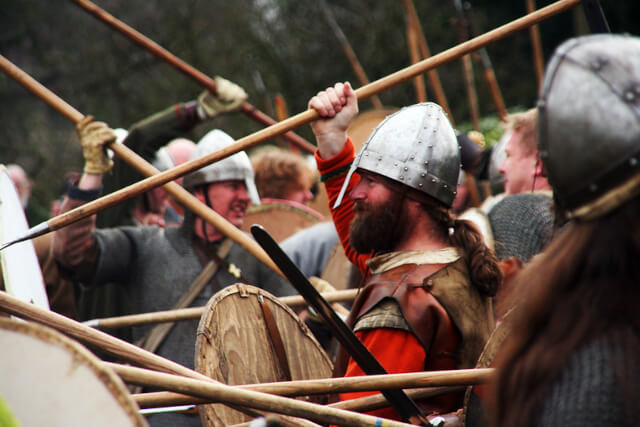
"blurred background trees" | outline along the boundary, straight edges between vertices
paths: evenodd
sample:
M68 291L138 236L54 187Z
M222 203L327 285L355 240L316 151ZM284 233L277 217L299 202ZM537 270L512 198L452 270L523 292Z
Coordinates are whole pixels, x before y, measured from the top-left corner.
M332 83L347 80L360 85L321 9L319 2L292 0L184 0L177 2L160 1L96 0L96 4L208 75L221 75L243 86L249 94L249 102L272 115L274 95L281 94L292 114L305 110L309 97ZM112 30L68 0L3 0L0 9L0 53L83 113L90 114L114 127L126 127L174 103L194 99L202 90L196 83ZM82 168L81 154L73 125L5 75L0 73L0 163L20 163L34 180L34 196L44 205L58 196L65 171ZM329 0L328 4L372 82L410 64L405 27L405 12L401 1ZM488 47L508 110L528 108L535 104L537 89L529 32L523 31ZM413 0L433 55L455 45L458 39L453 18L457 15L452 1ZM485 32L525 14L525 1L475 0L471 2L477 32ZM580 6L540 25L545 60L565 38L588 31ZM459 60L438 69L457 125L468 129L470 117ZM613 32L639 33L640 1L600 0ZM211 127L220 127L237 139L260 128L241 113L214 119L188 136L196 140ZM496 112L478 63L474 63L475 81L483 123L495 123ZM398 107L416 102L413 84L408 82L379 95L385 105ZM312 141L310 129L306 126L297 131ZM550 4L552 0L537 0L538 8ZM372 108L370 102L362 102L361 110ZM427 84L427 96L433 92Z

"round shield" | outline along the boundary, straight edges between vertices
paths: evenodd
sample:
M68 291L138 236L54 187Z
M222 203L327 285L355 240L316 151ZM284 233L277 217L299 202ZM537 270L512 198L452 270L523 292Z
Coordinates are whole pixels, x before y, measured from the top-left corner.
M0 252L0 257L5 290L11 295L42 308L49 309L49 304L41 271L31 239L9 246ZM0 164L0 242L7 242L23 236L28 231L28 224L15 187L5 167Z
M321 278L325 280L335 287L338 290L350 289L358 287L361 277L359 272L347 258L341 242L338 242L334 247L322 273Z
M0 319L0 346L2 353L0 360L0 393L13 417L23 426L147 426L145 421L120 378L109 369L103 367L99 359L78 343L45 326L14 320Z
M228 385L234 385L273 382L291 379L295 380L327 378L332 374L332 363L306 326L291 309L267 292L249 285L238 284L223 289L212 297L208 303L199 323L195 351L195 367L197 371ZM249 421L252 417L220 404L198 406L203 425L214 426L232 425Z
M248 208L242 227L243 231L249 232L251 225L256 224L262 225L274 238L278 243L300 230L308 227L325 219L322 215L311 208L299 203L287 200L275 199L262 199L261 205L253 205Z

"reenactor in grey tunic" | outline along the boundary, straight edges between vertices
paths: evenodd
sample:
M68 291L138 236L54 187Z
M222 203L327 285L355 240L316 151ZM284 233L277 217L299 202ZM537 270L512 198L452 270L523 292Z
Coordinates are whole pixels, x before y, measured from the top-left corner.
M222 288L242 280L260 287L277 296L290 295L296 292L283 279L239 246L225 238L221 232L208 223L188 212L182 225L165 229L155 226L126 226L108 229L95 229L95 217L80 221L56 232L54 236L54 254L59 264L76 280L95 286L108 282L117 282L124 287L136 312L149 312L177 308L177 303L186 293L194 294L187 306L204 306L212 295ZM259 203L249 159L243 151L185 176L184 184L194 195L234 225L240 227L250 202ZM71 188L62 208L67 211L97 197L100 193L102 174L109 170L112 163L105 153L104 145L114 140L114 133L105 123L93 122L89 119L78 124L85 160L85 170L78 183ZM156 333L159 329L149 326L133 328L133 339L158 354L190 368L194 368L194 352L198 320L176 322L168 331ZM218 150L232 143L233 139L221 130L213 130L203 137L192 155L192 159ZM156 414L149 419L151 425L200 425L198 414ZM201 289L196 289L195 280L212 259L218 269Z

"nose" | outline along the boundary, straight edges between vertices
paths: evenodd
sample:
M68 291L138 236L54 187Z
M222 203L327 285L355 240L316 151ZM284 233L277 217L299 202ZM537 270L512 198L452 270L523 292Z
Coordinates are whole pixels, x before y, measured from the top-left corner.
M312 192L308 189L304 191L304 193L303 198L305 203L310 201L313 200L314 196Z
M366 194L365 187L361 179L354 187L349 194L349 197L354 201L360 200L364 199Z
M236 199L248 202L250 200L248 191L246 187L246 185L242 184L237 187L236 192Z
M506 159L505 159L501 161L498 167L498 172L504 175L505 174L505 170L504 166L506 162Z

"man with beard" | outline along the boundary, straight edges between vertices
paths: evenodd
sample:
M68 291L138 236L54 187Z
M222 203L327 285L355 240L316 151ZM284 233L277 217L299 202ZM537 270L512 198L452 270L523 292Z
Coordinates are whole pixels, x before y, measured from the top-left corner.
M355 159L354 147L345 130L358 111L356 95L349 84L338 83L310 99L309 104L322 118L311 124L318 143L316 159L329 196L333 220L347 255L363 274L362 291L354 304L347 323L388 372L396 373L473 367L493 326L490 297L495 293L501 276L495 257L484 244L481 236L471 223L456 219L449 210L454 198L460 166L460 155L454 131L440 107L432 102L407 107L388 117L372 132ZM462 395L458 393L418 401L425 414L438 414L454 411L462 405ZM362 376L364 371L341 350L335 365L335 375ZM372 412L378 416L399 419L398 414L391 409ZM342 400L363 396L370 393L347 393L339 395Z
M95 229L95 216L79 221L54 233L53 253L57 261L72 278L91 286L99 286L110 281L122 286L135 312L150 312L176 308L204 306L213 294L226 286L242 281L258 286L277 296L289 295L295 293L280 277L209 223L187 211L182 225L164 228L156 226L127 226L105 229ZM249 202L259 203L249 159L243 151L193 172L185 177L184 186L198 198L235 226L241 227ZM100 193L102 175L111 168L112 163L105 152L105 145L115 140L114 132L103 122L91 122L89 117L78 124L85 162L84 172L78 183L71 187L63 204L63 211L67 211L97 197ZM134 341L148 350L193 369L198 320L176 322L167 328L163 325L134 327L132 331ZM212 130L200 140L191 156L191 160L219 150L233 143L233 138L219 130ZM198 414L156 414L149 417L149 425L201 426Z

